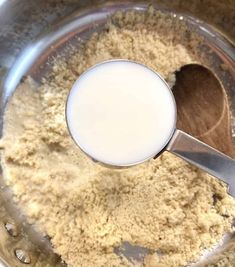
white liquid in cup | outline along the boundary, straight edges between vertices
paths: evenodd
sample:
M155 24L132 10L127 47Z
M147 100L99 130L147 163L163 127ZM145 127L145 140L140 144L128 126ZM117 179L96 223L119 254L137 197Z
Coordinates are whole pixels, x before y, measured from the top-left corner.
M69 130L73 138L83 151L96 160L108 164L118 166L130 166L144 161L153 157L164 149L172 136L175 128L176 118L176 107L173 95L164 80L155 72L143 65L134 62L122 60L117 60L113 61L107 61L95 66L80 76L72 88L68 97L66 109L67 122Z

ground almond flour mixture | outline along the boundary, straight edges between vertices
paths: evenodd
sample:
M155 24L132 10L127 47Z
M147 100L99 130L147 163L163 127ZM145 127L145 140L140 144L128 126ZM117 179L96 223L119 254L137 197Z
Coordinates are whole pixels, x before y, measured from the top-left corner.
M5 116L4 135L1 141L3 167L6 181L12 188L16 200L31 223L35 223L46 234L50 236L54 249L70 267L99 267L140 266L151 267L170 266L174 267L183 266L199 257L202 251L216 243L227 232L232 231L231 225L235 212L235 201L226 193L226 189L220 182L167 152L158 158L132 168L115 170L101 166L93 162L76 147L68 133L64 116L66 97L71 87L80 74L95 63L112 58L124 58L138 61L156 70L172 85L174 81L174 72L183 65L198 61L196 49L200 42L193 34L189 32L182 21L174 21L172 18L155 11L151 8L146 14L138 14L133 12L117 14L102 33L94 34L81 50L72 52L70 57L60 57L55 60L52 74L47 77L39 88L28 78L16 91L7 108ZM148 248L150 252L140 263L116 255L113 250L126 241L134 245Z

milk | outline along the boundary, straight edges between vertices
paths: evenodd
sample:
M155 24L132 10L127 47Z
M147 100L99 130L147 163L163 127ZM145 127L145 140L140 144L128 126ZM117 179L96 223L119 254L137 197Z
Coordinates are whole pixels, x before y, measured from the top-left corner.
M66 109L67 122L68 128L74 140L80 147L85 152L94 159L107 164L119 166L127 166L139 163L153 157L161 151L169 141L175 128L176 112L174 98L167 85L162 78L150 69L145 66L133 62L122 60L108 61L93 67L86 72L77 80L72 88L68 97Z

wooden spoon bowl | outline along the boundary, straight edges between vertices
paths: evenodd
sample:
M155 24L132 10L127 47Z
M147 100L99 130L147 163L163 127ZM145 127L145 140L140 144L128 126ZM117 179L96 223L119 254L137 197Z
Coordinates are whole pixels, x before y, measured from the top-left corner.
M173 88L173 91L177 106L177 128L182 130L224 153L234 158L235 158L235 151L232 138L231 129L230 115L228 101L226 93L221 83L215 75L207 68L201 65L195 64L184 65L179 71L176 72L176 82Z

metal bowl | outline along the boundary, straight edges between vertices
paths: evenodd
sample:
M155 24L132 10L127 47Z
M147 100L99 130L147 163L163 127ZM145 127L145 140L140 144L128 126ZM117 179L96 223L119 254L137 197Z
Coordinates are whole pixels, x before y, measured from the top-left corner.
M74 38L78 36L82 39L87 39L93 32L102 30L107 20L107 16L117 11L137 10L144 13L148 7L148 4L134 1L118 1L107 3L103 1L89 1L62 1L58 3L54 1L8 1L0 0L0 22L2 26L0 30L0 79L2 74L0 101L0 130L2 130L4 108L9 98L25 75L31 75L39 84L44 74L50 70L50 65L44 68L39 67L45 65L49 57L59 51L63 51L68 41L72 42ZM234 33L234 22L230 16L221 14L221 8L224 13L226 8L220 5L211 6L211 12L218 9L217 19L211 23L218 26L217 30L205 22L208 18L202 11L202 5L196 1L190 1L195 7L194 14L187 3L188 1L177 1L173 4L169 1L156 1L155 8L171 13L174 18L186 20L190 27L206 38L203 47L205 54L208 48L213 52L208 54L208 64L220 79L227 93L230 104L232 119L235 115L235 49L228 37L232 37ZM0 266L39 266L66 266L61 260L59 256L53 253L49 237L44 237L34 229L32 225L29 225L24 217L13 203L10 189L5 186L4 179L0 179L1 188L0 195ZM220 250L226 250L235 251L231 248L235 242L231 236L213 255L207 256L205 261L197 263L197 266L205 266L205 262L220 258ZM131 247L131 253L137 253L142 248ZM231 128L235 131L235 122L233 118ZM225 16L226 18L226 27L221 26ZM220 68L221 64L226 64L226 71ZM231 14L231 10L227 4L227 14ZM227 30L222 35L221 29ZM213 1L204 1L208 4ZM97 2L102 3L96 7ZM205 20L200 20L199 17Z

